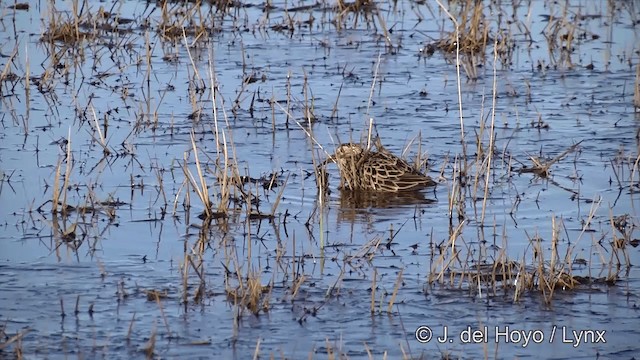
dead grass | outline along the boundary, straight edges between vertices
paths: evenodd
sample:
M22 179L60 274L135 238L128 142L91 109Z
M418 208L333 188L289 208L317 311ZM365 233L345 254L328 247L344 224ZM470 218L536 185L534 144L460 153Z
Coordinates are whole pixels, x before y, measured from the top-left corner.
M540 157L530 156L530 159L533 164L531 167L523 166L517 171L520 173L532 173L542 178L546 178L550 176L550 170L551 166L558 162L569 154L578 150L579 146L582 141L579 141L569 147L562 153L552 159L546 160L541 159Z
M600 239L592 239L591 250L599 253L600 264L596 263L595 259L581 260L577 253L582 239L593 220L601 202L595 201L583 225L583 229L576 239L570 240L566 243L561 242L561 233L566 233L563 221L554 216L551 220L551 240L546 240L537 234L529 237L529 246L521 259L510 259L507 255L507 245L506 236L497 259L490 263L476 262L468 256L474 251L462 237L463 222L454 230L448 241L438 245L435 250L440 253L433 259L428 279L430 286L437 284L460 289L466 289L474 296L494 296L500 294L508 294L517 303L530 294L540 294L544 303L548 306L553 305L554 295L559 291L577 291L601 284L615 285L620 275L632 267L627 248L633 242L631 234L636 226L626 221L630 218L626 215L611 217L611 233L603 233ZM588 275L576 274L575 269L576 264L588 265ZM592 268L605 270L605 272L592 270ZM600 276L590 275L597 272Z
M136 19L130 19L113 12L115 4L109 12L101 6L96 10L92 10L93 6L86 0L73 0L71 3L71 12L58 11L53 1L48 3L51 8L47 10L48 17L45 30L41 37L41 41L52 43L61 43L69 46L80 45L84 42L103 43L103 36L113 33L125 33L131 31L132 27L138 22Z

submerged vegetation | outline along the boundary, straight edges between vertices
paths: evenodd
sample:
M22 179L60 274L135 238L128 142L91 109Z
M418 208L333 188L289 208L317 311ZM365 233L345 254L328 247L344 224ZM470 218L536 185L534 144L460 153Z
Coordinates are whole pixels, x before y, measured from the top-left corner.
M31 251L56 264L91 263L99 273L97 288L111 291L108 297L86 284L48 294L45 302L65 321L70 294L75 296L74 318L93 317L123 311L129 326L92 332L102 345L59 346L50 338L38 346L43 331L37 322L17 329L10 312L2 315L0 356L29 357L45 346L45 354L87 353L101 346L107 354L124 350L111 345L122 340L129 350L153 358L172 354L173 340L212 347L213 337L225 337L224 347L240 348L242 356L289 358L289 350L331 358L367 357L422 358L458 356L440 348L418 348L401 314L428 316L411 309L430 297L460 297L553 308L559 293L575 296L598 289L621 289L628 295L637 293L638 219L634 205L640 187L637 112L640 107L640 49L634 43L602 59L593 57L593 46L611 46L612 26L627 24L637 36L637 11L632 2L603 1L592 7L564 2L411 1L407 3L369 1L244 3L239 1L179 2L96 2L76 0L69 3L15 4L5 8L4 29L26 19L42 19L41 34L2 38L2 138L0 185L6 241L27 243L19 253L7 244L6 261ZM336 320L346 307L354 321L383 314L402 324L400 343L368 341L345 344L333 334L317 331L314 348L289 348L291 335L317 317ZM181 313L189 323L196 308L214 317L204 322L230 321L216 334L181 333ZM559 100L549 93L549 82L569 87L607 80L620 96L593 88ZM277 326L293 328L280 343L263 334L248 341L252 321L266 317ZM360 191L369 175L382 182L387 193ZM357 144L358 155L343 156L341 144ZM138 267L152 263L159 276ZM325 165L335 160L340 164L337 172ZM582 76L595 76L595 80L571 82ZM385 182L398 171L407 176ZM467 324L479 323L472 315Z

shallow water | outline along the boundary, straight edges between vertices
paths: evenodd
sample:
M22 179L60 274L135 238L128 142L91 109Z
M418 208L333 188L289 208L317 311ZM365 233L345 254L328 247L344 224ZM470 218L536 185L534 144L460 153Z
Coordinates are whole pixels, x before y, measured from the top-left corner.
M487 151L491 110L495 110L495 148L488 194L484 194L485 177L465 188L463 222L457 242L461 263L471 266L507 258L532 266L534 238L540 238L545 260L550 262L555 218L560 257L570 248L570 260L585 260L588 265L573 265L575 274L600 279L615 273L615 284L598 282L573 289L557 289L549 306L535 289L514 302L513 290L476 289L468 282L428 283L429 274L437 273L440 248L459 224L457 206L449 222L449 199L463 155L455 61L438 50L428 58L419 51L453 28L436 3L377 3L395 51L386 48L380 19L339 19L329 3L287 13L292 4L273 2L274 8L264 13L261 5L241 7L224 16L215 14L219 31L185 49L183 37L165 38L159 35L160 5L139 2L85 3L92 15L102 8L134 22L69 49L39 40L50 28L51 3L32 2L28 11L2 7L2 68L17 51L8 68L18 79L2 82L0 217L0 316L7 338L26 330L21 342L0 351L7 353L21 349L27 358L97 357L124 358L142 356L150 338L155 338L154 357L247 358L257 350L261 356L326 358L332 352L355 358L437 357L446 354L459 358L595 358L630 358L640 352L637 326L640 273L623 259L617 271L610 242L622 234L612 226L611 217L629 214L627 231L637 239L638 117L632 105L638 50L638 2L570 1L566 10L571 14L592 15L581 20L570 61L554 61L544 33L553 25L548 16L562 16L563 6L544 1L516 7L507 2L484 9L489 19L516 16L512 24L503 23L515 45L509 65L494 64L491 45L476 80L468 80L461 68L460 90L471 182L478 170L476 133ZM326 204L319 205L312 156L325 157L303 129L330 153L335 144L366 136L370 117L385 146L399 155L411 141L410 158L420 151L429 157L429 174L441 183L416 198L379 198L356 202L339 189L336 166L329 166L330 193ZM274 222L247 218L242 201L227 221L217 220L200 233L202 205L193 189L185 200L183 161L197 174L190 136L193 131L200 161L208 165L205 176L215 207L220 198L215 172L216 127L234 149L240 174L269 180L275 172L279 186L265 191L260 183L248 188L261 199L259 210L268 214L284 185ZM242 274L258 272L264 286L270 284L269 311L253 316L224 292L236 286L235 268ZM66 147L53 143L70 137L73 159L66 202L75 206L94 205L98 212L53 217L50 201L58 162L66 172ZM532 164L530 156L554 158L579 141L579 147L552 166L549 179L516 170ZM205 293L200 302L194 299L200 280L185 258L201 254ZM450 333L445 341L417 342L415 332L427 325L435 337ZM103 157L93 110L106 139L111 154ZM287 15L298 25L292 33L276 31L274 25L287 24ZM587 343L575 345L573 330L590 330ZM317 118L309 128L304 111L305 95ZM542 343L524 342L514 330L530 331ZM627 244L625 253L633 265L640 260L637 248ZM76 222L76 241L63 241L61 234ZM210 70L215 74L218 105L214 116ZM475 345L459 338L486 327ZM389 314L388 309L400 270L403 280ZM294 297L294 273L306 277ZM153 289L167 296L149 301L146 291ZM372 280L375 275L375 310L371 314ZM251 73L258 81L243 85L243 78ZM194 84L194 65L203 81ZM65 18L71 9L55 6ZM171 9L190 9L192 5L172 5ZM315 19L311 28L303 23L311 16ZM199 238L208 242L199 253ZM198 108L201 118L189 117ZM530 29L531 43L522 29Z

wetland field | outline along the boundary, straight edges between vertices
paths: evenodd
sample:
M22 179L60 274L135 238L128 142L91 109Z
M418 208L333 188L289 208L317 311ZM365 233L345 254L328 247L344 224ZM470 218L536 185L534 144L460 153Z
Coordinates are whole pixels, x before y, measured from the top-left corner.
M530 0L264 1L12 0L0 4L0 359L136 358L235 359L631 359L640 357L640 89L640 0ZM341 188L340 168L326 160L341 143L381 144L438 183L422 191L391 193L356 192Z

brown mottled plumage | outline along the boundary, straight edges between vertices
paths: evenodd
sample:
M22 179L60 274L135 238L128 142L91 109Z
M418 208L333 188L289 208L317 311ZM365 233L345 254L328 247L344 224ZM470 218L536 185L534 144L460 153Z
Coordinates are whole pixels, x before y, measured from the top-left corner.
M340 172L342 187L351 190L390 192L397 192L417 190L429 186L435 186L436 182L429 177L421 173L402 159L385 150L376 151L368 150L357 144L351 143L346 143L339 146L331 157L325 163L332 161L338 165Z

